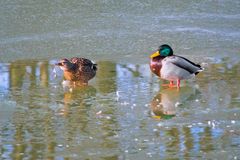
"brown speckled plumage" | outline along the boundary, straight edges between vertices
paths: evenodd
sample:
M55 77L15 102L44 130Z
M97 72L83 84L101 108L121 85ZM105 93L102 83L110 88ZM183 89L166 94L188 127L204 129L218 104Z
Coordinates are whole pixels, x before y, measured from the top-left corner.
M95 77L97 69L97 65L88 59L84 58L83 58L74 57L69 60L65 58L59 61L56 65L60 67L64 72L64 77L65 79L70 81L83 83L87 84L89 80L90 80Z

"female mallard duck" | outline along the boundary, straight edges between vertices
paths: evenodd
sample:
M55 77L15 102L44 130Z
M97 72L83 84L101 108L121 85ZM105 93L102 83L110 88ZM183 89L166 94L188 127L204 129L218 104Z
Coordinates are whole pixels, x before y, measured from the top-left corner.
M88 81L93 78L96 74L97 68L97 64L95 64L91 61L89 59L73 57L69 60L65 58L60 60L56 65L60 67L64 72L64 78L67 80L74 82L79 82L82 84L88 84Z
M177 81L177 86L179 89L180 85L180 80L192 78L193 77L203 70L199 64L196 64L185 58L180 56L174 55L172 49L169 45L165 44L159 47L158 51L152 54L151 56L150 67L152 72L161 78L170 81L169 87L173 87L174 86L173 81Z

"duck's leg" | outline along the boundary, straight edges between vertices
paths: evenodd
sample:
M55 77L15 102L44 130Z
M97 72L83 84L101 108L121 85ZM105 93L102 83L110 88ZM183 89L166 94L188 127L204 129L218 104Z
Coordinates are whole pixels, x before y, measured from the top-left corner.
M170 80L169 87L175 87L174 83L175 82L171 81Z
M180 88L180 80L178 78L177 83L177 88Z

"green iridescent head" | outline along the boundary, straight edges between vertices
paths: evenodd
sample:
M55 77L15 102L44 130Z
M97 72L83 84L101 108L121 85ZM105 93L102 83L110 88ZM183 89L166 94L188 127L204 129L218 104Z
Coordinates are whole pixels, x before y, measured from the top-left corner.
M172 48L168 45L166 44L164 44L160 46L159 49L159 53L162 57L163 55L164 57L173 55L173 51Z
M165 57L173 55L173 51L171 47L169 45L165 44L164 44L162 45L161 45L157 51L150 56L152 58L156 57L161 56Z

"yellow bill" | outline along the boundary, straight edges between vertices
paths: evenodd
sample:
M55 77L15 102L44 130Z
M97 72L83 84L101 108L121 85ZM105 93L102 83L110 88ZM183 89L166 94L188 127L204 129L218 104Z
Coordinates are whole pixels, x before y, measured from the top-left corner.
M160 55L159 51L157 51L150 56L152 58L159 56L160 56Z
M152 118L157 119L162 119L162 117L160 116L152 116Z

